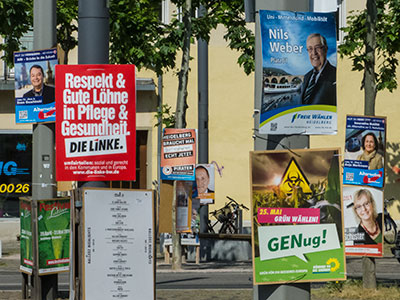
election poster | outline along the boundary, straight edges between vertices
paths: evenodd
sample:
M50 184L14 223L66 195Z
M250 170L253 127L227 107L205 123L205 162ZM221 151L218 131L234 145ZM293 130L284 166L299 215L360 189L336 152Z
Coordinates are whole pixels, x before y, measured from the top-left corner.
M84 189L83 198L82 239L83 243L82 260L82 300L115 299L155 299L155 252L154 209L153 192L148 190L101 189Z
M274 284L278 283L345 280L346 276L342 215L341 187L339 158L340 154L340 149L317 149L315 150L276 151L258 151L250 152L252 203L252 226L253 278L254 284Z
M330 13L296 12L259 10L261 32L262 54L262 82L257 84L262 84L260 120L259 132L265 134L336 134L337 130L336 72L337 56L335 15Z
M193 198L198 198L201 205L210 204L214 204L215 194L215 169L213 164L197 164L195 171L195 177L196 179L193 185Z
M192 202L192 182L188 181L176 181L176 205L177 203L176 210L176 232L191 232L191 224Z
M70 251L71 205L69 198L58 198L60 199L40 200L38 201L37 212L39 261L39 275L43 275L69 271Z
M348 115L346 119L346 135L344 159L343 184L365 185L382 188L384 185L384 173L386 142L386 117L358 116Z
M58 63L56 48L52 49L47 49L43 50L14 52L15 80L15 113L16 123L28 123L51 122L55 122L55 67Z
M56 93L58 100L56 106L58 111L56 123L56 157L57 181L103 181L124 180L128 181L136 179L136 145L135 78L135 65L57 65L56 70Z
M165 128L163 132L161 151L161 180L180 180L195 181L196 150L196 129L185 129Z
M32 232L32 214L31 201L27 200L20 200L19 206L20 216L20 271L30 275L32 274L33 266L33 255Z
M348 186L343 187L344 224L345 240L345 247L346 255L353 256L358 256L383 257L383 237L384 233L383 226L383 191L379 189L366 186Z

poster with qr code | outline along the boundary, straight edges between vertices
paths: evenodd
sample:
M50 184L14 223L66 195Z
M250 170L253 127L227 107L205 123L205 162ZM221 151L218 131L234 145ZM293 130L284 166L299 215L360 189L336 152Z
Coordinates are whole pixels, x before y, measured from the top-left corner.
M256 84L262 85L259 133L265 134L287 135L294 134L325 134L329 135L337 133L336 71L337 57L335 15L330 13L295 12L283 11L266 11L261 10L259 14L261 31L262 57L262 81Z
M55 66L58 62L57 57L57 51L55 48L43 50L14 52L15 76L15 115L16 123L28 123L51 122L55 122Z
M346 118L346 136L344 156L343 183L353 185L366 185L381 188L384 186L384 174L386 139L386 117L348 115Z

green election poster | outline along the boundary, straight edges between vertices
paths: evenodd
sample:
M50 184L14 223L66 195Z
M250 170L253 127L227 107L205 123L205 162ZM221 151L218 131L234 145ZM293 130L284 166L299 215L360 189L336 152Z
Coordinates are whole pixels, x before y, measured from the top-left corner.
M255 284L297 283L302 282L346 280L346 265L344 249L344 242L339 159L339 149L323 149L319 150L263 151L250 152L252 203L253 279Z
M31 275L33 266L32 244L31 213L31 202L28 200L20 200L20 271Z
M70 199L63 198L63 199L40 200L37 207L38 223L38 238L39 260L39 275L69 271L70 231L70 216L71 210Z

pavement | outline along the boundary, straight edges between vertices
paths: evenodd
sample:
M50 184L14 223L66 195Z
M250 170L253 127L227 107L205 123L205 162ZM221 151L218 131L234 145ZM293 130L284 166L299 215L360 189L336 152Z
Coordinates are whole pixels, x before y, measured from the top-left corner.
M156 270L158 277L170 274L172 277L174 273L183 273L181 274L175 274L180 278L186 274L189 278L191 273L197 273L199 277L203 273L221 273L221 276L228 276L232 273L241 273L246 275L248 288L226 290L222 293L217 293L211 289L193 290L195 297L190 297L190 290L180 290L164 289L162 286L157 288L157 300L168 299L210 299L210 297L214 299L250 299L252 291L251 279L252 277L252 261L214 261L202 262L198 264L189 261L182 264L181 269L177 270L173 270L171 264L166 264L162 255L158 252L156 266ZM400 263L388 253L384 258L375 258L376 264L376 274L378 282L399 286L400 282ZM0 259L0 276L18 272L19 266L19 251L17 243L7 244L3 244L3 255ZM362 279L362 258L356 257L347 257L347 271L348 279ZM0 290L0 300L5 299L20 299L20 291L9 292ZM311 288L317 288L325 283L313 283ZM203 293L204 297L200 297L201 293ZM214 294L218 294L217 298Z
M171 264L164 263L164 259L161 253L157 253L156 268L156 273L179 272L247 272L252 273L252 264L251 260L247 261L213 261L201 262L197 264L191 261L184 263L183 262L180 270L173 270ZM389 251L385 251L386 255L384 257L375 259L376 263L376 270L377 278L383 280L390 279L400 281L400 263ZM19 242L13 242L3 243L3 251L2 258L0 258L0 272L4 270L19 270ZM353 278L362 277L362 258L358 257L347 257L347 267L348 277Z

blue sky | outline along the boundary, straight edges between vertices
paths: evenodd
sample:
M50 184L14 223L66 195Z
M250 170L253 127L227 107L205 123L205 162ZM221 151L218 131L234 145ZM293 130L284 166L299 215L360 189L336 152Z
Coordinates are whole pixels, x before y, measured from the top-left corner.
M287 11L272 11L260 10L260 17L262 44L263 67L270 67L282 69L288 73L294 75L303 75L309 71L312 67L310 63L306 49L306 38L312 33L319 33L327 39L328 47L328 59L331 64L336 66L337 62L336 53L336 32L335 19L332 13L291 12ZM293 45L303 46L302 53L285 53L271 52L270 42ZM276 29L277 32L286 32L286 38L278 39L270 39L269 29ZM326 17L329 21L311 21L306 19L309 17ZM284 63L271 63L271 56L275 59L283 59ZM278 16L287 17L290 19L278 19Z

